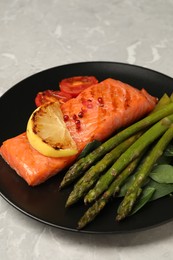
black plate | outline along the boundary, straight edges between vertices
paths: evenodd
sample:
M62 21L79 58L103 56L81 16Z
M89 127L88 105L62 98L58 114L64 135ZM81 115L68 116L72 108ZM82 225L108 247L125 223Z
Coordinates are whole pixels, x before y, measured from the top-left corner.
M1 127L0 144L6 139L21 133L25 131L27 121L30 114L35 108L34 99L38 91L49 89L57 89L59 81L64 78L77 75L94 75L100 80L110 77L121 80L134 86L139 89L144 88L153 95L159 97L165 92L171 94L173 87L173 79L160 73L140 67L120 63L108 62L87 62L72 64L52 68L36 74L20 82L4 94L0 99L0 121ZM64 208L65 202L69 193L71 188L66 189L62 191L58 191L59 184L62 178L62 174L57 175L38 187L29 187L0 157L0 190L2 197L6 199L9 203L27 215L44 223L60 228L73 231L77 231L76 226L79 219L86 209L81 203L68 209ZM98 217L81 232L96 233L123 233L147 228L155 226L171 220L173 217L172 197L165 197L147 205L140 212L120 223L115 222L115 214L119 200L112 201Z

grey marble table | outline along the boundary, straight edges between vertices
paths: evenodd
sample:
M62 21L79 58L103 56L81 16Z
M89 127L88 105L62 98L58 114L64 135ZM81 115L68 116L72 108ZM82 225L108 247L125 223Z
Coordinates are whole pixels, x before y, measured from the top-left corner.
M16 83L28 76L45 69L64 64L85 61L116 61L125 63L134 64L153 69L173 77L173 0L92 0L46 0L0 0L0 96ZM12 207L0 197L0 259L5 260L43 260L47 259L70 260L86 259L95 260L110 259L114 260L165 259L173 259L173 222L168 223L152 229L135 233L123 235L98 235L73 233L53 228L40 223L26 216Z

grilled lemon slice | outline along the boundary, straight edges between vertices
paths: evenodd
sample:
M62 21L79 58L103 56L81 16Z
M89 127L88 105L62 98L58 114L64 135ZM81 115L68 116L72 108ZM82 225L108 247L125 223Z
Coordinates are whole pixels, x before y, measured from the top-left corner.
M63 157L75 155L78 152L76 144L72 138L68 130L64 121L62 112L60 108L59 102L51 102L43 105L37 108L31 115L28 121L27 126L27 137L32 147L42 154L46 156L53 157Z

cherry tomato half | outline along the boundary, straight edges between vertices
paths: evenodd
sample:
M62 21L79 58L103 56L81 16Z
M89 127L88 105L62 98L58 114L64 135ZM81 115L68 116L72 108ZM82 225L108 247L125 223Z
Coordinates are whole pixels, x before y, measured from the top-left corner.
M98 83L98 80L93 76L75 76L77 77L72 77L64 79L59 83L60 87L60 90L65 93L67 93L75 97L85 89L94 84Z
M35 99L35 103L37 107L47 102L56 101L58 100L62 105L64 103L73 97L70 94L62 92L63 91L44 90L46 91L40 92L39 91Z

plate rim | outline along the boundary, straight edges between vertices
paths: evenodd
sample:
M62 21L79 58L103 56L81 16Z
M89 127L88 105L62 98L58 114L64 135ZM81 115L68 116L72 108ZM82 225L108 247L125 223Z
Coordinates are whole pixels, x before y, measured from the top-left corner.
M40 222L49 226L50 226L64 230L74 232L82 233L99 234L124 234L128 233L137 232L148 229L154 228L168 222L172 220L173 217L161 222L156 224L157 225L151 225L143 228L139 228L131 230L125 231L119 230L121 231L96 231L84 230L86 229L79 230L72 228L60 226L41 219L27 212L21 208L16 205L11 201L0 191L0 196L4 199L11 205L18 210L23 213L27 216ZM45 69L32 74L22 79L11 87L0 96L0 101L1 103L1 98L6 95L13 89L23 82L36 75L38 75L50 70L54 69L63 68L70 66L80 66L81 64L85 65L94 64L108 64L119 65L129 67L133 67L139 69L145 70L165 77L171 80L173 80L173 78L159 71L158 71L138 65L125 63L121 62L107 61L85 61L81 62L69 63L56 66Z
M29 75L24 78L20 79L18 82L14 83L14 85L8 88L8 90L3 93L0 97L0 98L2 97L17 85L22 83L24 81L34 76L41 74L45 72L53 69L66 67L69 66L76 66L82 64L98 64L96 63L105 64L115 64L124 66L129 67L135 67L138 69L143 69L152 73L155 73L161 76L163 76L170 79L171 80L173 80L173 77L170 76L166 74L161 72L162 71L157 71L157 70L142 66L142 65L126 63L125 62L109 61L100 61L94 60L96 61L86 61L70 63L61 64L56 66L46 68L42 70L36 72Z

